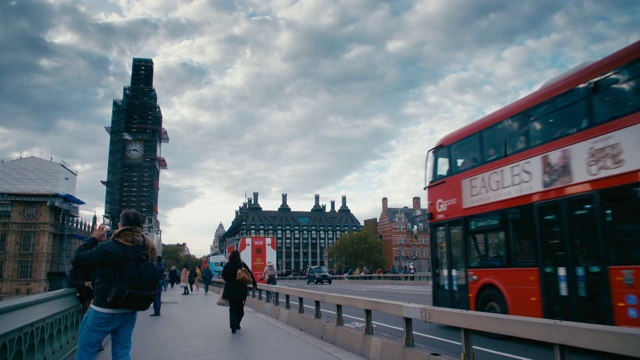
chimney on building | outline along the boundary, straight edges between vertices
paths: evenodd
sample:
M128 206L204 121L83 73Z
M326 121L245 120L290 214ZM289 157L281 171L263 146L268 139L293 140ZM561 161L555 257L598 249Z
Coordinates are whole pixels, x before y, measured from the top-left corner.
M335 200L331 200L330 202L331 204L331 208L330 212L336 212L335 207Z
M291 210L287 203L287 195L288 194L284 193L282 195L282 203L279 208L278 211L291 211Z
M253 205L250 206L250 209L255 210L262 210L262 209L259 203L258 198L258 192L254 192L253 195Z
M319 203L319 194L316 194L314 195L315 199L315 203L312 209L311 208L311 212L322 212L322 208Z
M342 198L342 205L338 211L341 212L350 212L350 210L347 205L346 195L343 195Z
M420 197L416 197L418 196L414 197L413 198L413 210L420 210L421 206L421 204Z
M382 199L382 211L387 211L388 209L388 201L386 197L385 197L383 198Z

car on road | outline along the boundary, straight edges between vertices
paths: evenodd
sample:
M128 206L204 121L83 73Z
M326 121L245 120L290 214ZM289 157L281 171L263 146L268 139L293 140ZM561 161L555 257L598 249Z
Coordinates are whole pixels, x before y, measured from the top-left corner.
M307 284L313 283L316 284L322 284L327 281L329 285L332 283L332 279L325 266L310 266L307 272Z

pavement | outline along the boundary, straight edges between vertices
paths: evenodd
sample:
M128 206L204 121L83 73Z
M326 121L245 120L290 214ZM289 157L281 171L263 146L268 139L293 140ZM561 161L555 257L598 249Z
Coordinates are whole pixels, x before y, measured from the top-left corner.
M363 360L363 358L316 338L247 307L241 325L242 329L232 335L229 325L228 307L216 306L218 295L210 290L206 295L203 288L188 295L181 295L183 289L176 285L173 289L169 286L162 294L161 316L151 317L153 307L146 311L139 312L132 340L131 360L151 360L176 359L193 360L218 358L231 359L255 359L268 360L272 359L305 360ZM111 359L111 342L108 336L103 342L105 350L99 353L96 359L101 360Z

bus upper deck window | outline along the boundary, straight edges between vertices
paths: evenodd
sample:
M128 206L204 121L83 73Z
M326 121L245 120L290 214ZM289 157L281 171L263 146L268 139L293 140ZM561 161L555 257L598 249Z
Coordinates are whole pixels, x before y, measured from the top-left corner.
M531 111L531 122L529 126L529 137L531 145L535 146L561 137L573 134L584 127L588 126L588 118L585 93L585 88L579 88L559 95L543 105Z
M524 115L518 114L484 130L482 134L484 157L485 163L523 150L527 147L527 138L526 140L527 130L524 121Z
M455 172L459 172L476 166L480 164L481 155L480 154L480 134L475 134L470 136L451 145L451 158L453 167Z
M593 99L593 107L594 121L597 123L608 121L622 117L637 111L640 109L640 60L636 63L595 82L593 89L594 94Z
M506 151L507 155L521 151L527 148L528 143L527 140L527 128L525 120L525 115L521 114L513 117L504 121L505 125L505 129L507 133L506 142Z

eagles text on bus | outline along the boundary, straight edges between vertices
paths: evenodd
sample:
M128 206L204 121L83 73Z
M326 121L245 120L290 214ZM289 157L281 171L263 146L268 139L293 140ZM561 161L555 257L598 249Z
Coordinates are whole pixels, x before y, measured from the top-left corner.
M478 196L505 189L529 183L533 180L533 175L531 169L531 161L525 161L508 167L502 168L492 172L482 174L469 180L470 194L471 198Z

